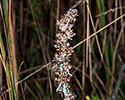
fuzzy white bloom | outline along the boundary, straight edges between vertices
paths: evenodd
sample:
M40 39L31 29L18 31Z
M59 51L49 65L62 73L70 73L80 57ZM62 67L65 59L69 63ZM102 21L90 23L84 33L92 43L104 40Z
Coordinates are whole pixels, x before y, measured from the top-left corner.
M76 9L69 9L66 14L65 13L59 21L58 19L56 24L59 29L58 33L56 35L56 39L55 43L57 43L53 46L55 47L57 52L56 51L55 56L54 58L55 62L53 66L53 68L52 68L55 73L55 79L57 87L56 92L61 92L63 94L64 98L64 100L71 100L75 98L76 97L70 90L70 86L69 84L71 76L72 78L72 73L71 75L70 70L72 67L69 63L70 60L69 59L73 52L72 48L70 46L69 40L72 40L72 37L76 35L75 34L72 29L73 25L74 24L76 20L76 15L77 17L78 13Z

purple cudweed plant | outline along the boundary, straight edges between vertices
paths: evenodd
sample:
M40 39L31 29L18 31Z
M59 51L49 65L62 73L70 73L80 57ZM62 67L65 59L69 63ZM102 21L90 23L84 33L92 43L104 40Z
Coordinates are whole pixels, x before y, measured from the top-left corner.
M64 100L70 100L75 99L76 96L70 91L70 86L69 84L71 76L72 78L72 73L71 75L70 70L72 67L69 63L70 59L69 59L73 52L72 47L70 47L69 39L70 40L72 40L72 37L76 35L75 34L72 29L73 25L74 24L76 20L76 16L78 15L78 11L75 9L69 9L66 14L65 13L59 21L58 19L56 24L59 30L57 34L56 35L56 39L55 43L57 43L53 46L56 48L56 52L54 58L55 64L54 62L53 68L52 68L55 73L55 79L57 87L56 92L59 92L63 94L64 96Z

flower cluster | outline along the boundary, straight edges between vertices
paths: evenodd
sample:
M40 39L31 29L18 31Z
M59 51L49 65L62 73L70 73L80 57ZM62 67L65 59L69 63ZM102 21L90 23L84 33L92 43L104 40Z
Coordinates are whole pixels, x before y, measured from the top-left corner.
M70 90L70 86L69 84L71 76L72 78L72 73L71 75L70 70L72 67L69 63L70 59L69 59L73 52L72 47L70 47L69 39L70 40L72 40L72 38L75 34L72 29L73 25L74 22L75 24L76 18L76 17L78 13L76 9L69 9L66 14L65 13L59 21L58 19L56 24L58 28L59 29L57 34L56 35L56 42L55 40L56 44L53 46L56 48L56 52L54 57L55 63L53 65L53 70L55 73L55 79L57 86L56 92L58 92L63 93L64 97L65 100L70 100L75 98L75 96Z

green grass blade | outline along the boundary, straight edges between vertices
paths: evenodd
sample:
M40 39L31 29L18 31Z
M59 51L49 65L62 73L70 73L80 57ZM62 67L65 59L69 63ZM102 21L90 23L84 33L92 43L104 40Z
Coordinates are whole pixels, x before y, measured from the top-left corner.
M8 15L7 4L7 0L2 0L3 8L5 20L6 28L8 24Z

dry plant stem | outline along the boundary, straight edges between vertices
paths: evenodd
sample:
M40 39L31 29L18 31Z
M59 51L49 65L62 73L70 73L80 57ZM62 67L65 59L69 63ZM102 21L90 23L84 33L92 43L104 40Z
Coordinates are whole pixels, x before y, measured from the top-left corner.
M0 55L0 60L2 63L4 70L6 74L7 84L8 88L11 88L9 87L13 88L12 87L10 80L6 67L6 57L5 59L6 55L4 55L4 54L3 50L4 52L2 45L1 41L2 42L1 40L0 45L1 52ZM2 9L1 2L0 3L0 9L1 13L4 26L4 29L6 38L7 40L7 35L6 30L5 21L4 21ZM11 100L11 94L9 90L9 96ZM7 43L7 47L8 49L8 45Z
M112 8L107 11L97 15L94 17L100 17L100 16L109 14L111 12L116 12L114 11L121 9L119 10L125 9L125 7L119 6L121 7L113 8L115 9ZM119 1L120 3L120 0Z
M2 65L0 60L0 94L1 94L2 82L3 81L2 78L3 78L2 75ZM0 4L0 8L2 19L3 21L3 14L1 5L1 1ZM4 29L5 27L5 21L4 23ZM5 29L5 31L6 31L6 30Z
M86 74L85 69L85 60L83 60L82 67L82 83L83 91L84 93L85 81L85 72Z
M13 10L12 6L12 2L13 1L9 0L9 10L8 17L9 15L8 19L9 18L8 22L9 20L9 28L10 42L10 47L11 45L10 49L11 47L10 53L11 51L10 55L11 53L11 62L10 67L11 65L14 77L14 83L15 85L18 81L17 77L18 79L17 71L17 67L16 54L15 45L15 41L14 36L15 38L14 33L12 21L13 16L12 15L12 8ZM18 86L16 86L16 94L18 90Z
M94 25L95 29L96 30L99 24L99 19L96 19L96 21ZM92 41L92 46L93 46L95 42L95 38L93 38ZM91 20L91 15L90 18ZM92 26L93 26L93 25L92 24ZM95 32L96 32L96 31L95 30Z
M88 7L88 2L87 5L87 9L89 13L91 22L94 32L96 32L96 27L95 29L94 23L90 9L89 5ZM96 40L99 51L102 61L104 62L103 57L103 56L99 42L97 35L95 35Z
M116 57L117 51L120 41L122 37L123 32L124 34L125 21L124 24L123 24L120 32L117 40L114 53L113 58L113 69L111 70L114 70L115 63L115 59Z
M82 64L80 61L80 64L78 66L74 66L72 65L75 70L71 73L74 75L76 71L80 72L81 73L82 72L80 68Z
M86 41L91 38L95 35L102 31L117 21L124 17L125 17L125 14L122 15L108 24L102 28L95 32L87 38L83 40L71 48L74 49Z
M70 9L76 8L78 6L82 3L82 0L78 0L80 1L77 1L75 5L73 5Z
M117 22L115 22L114 25L114 39L116 42L116 35L117 31L116 33L117 27ZM118 4L118 0L115 0L115 8L117 8ZM114 19L118 18L117 17L117 14L118 10L116 10L115 13L115 18Z
M115 60L118 47L119 44L121 39L122 39L122 35L124 32L124 28L125 24L124 26L125 22L124 23L122 18L121 21L121 27L122 25L121 31L119 35L116 43L115 50L113 56L113 61L112 70L112 74L115 74L114 73L115 65ZM111 86L114 82L113 75L112 76L111 79ZM122 16L122 9L120 9L120 12ZM116 16L117 12L116 10L115 17L117 17L117 14ZM120 7L121 5L120 0L119 1ZM111 96L111 92L112 92L111 90L110 94ZM116 5L117 7L117 2ZM116 25L116 23L114 24ZM116 28L115 31L116 32ZM113 88L112 86L111 88ZM115 27L116 27L117 26L115 26ZM115 34L116 34L117 33L115 33ZM123 37L124 39L124 36ZM116 40L116 37L115 38ZM122 41L121 40L121 42L122 42Z
M82 55L83 53L82 66L82 82L83 94L84 94L85 80L85 72L86 74L85 69L85 58L84 60L85 56L85 53L86 55L85 50L85 44L83 44L83 51ZM85 16L86 10L85 11L86 6L85 5L81 6L84 7L82 9L83 13L82 11L83 15L83 23L86 23L86 14ZM87 25L83 24L83 39L85 39L86 33L86 26ZM82 2L86 2L83 0L82 0Z
M106 91L106 88L103 82L99 76L96 72L95 70L94 73L96 77L102 86L105 91Z
M89 56L89 70L90 82L92 82L92 66L91 53L91 48L92 50L91 45L91 40L89 38L88 42L89 52L88 50L89 54L88 52ZM90 1L86 0L87 4L87 6L86 4L87 8L88 14L87 12L88 16L87 18L88 18L87 33L89 36L90 31L89 30L89 22L90 18L89 20L90 15L90 11L88 10L89 6L89 2Z
M26 97L25 98L24 86L23 88L22 84L20 84L21 91L23 100L27 100L25 99Z
M16 83L16 85L20 84L21 83L29 78L37 73L41 70L47 67L53 63L51 62L49 62L49 63L43 66L32 73L28 75L28 76L21 80Z
M7 79L9 80L9 77L7 72L6 65L4 59L3 60L1 53L0 55L0 61L1 61L5 71ZM1 49L1 45L0 43L0 47Z
M7 31L4 17L3 12L2 6L0 1L0 8L1 16L3 23L3 27L5 35L5 37L6 41L8 41ZM8 89L11 85L10 80L7 72L6 65L6 63L4 66L3 62L2 62L6 75L7 83ZM3 50L4 52L1 42L0 45L1 53L1 57L3 57L4 64L6 60L6 53L4 56ZM6 42L6 46L9 60L10 60L9 50L8 43L8 42ZM10 93L9 91L9 95L10 97ZM2 61L2 60L1 59L1 61ZM1 69L1 71L2 71L2 70Z
M89 40L88 38L86 42L86 68L88 68L88 56L89 44ZM89 37L89 12L87 12L87 38ZM87 1L86 0L86 2L87 2Z
M113 55L113 59L112 72L113 73L111 74L115 74L114 73L115 63L115 61L117 52L120 41L122 37L122 34L124 33L125 21L124 24L123 23L122 28L117 40L114 53ZM113 85L114 81L113 75L111 76L111 85Z
M57 9L56 20L60 19L59 18L60 5L60 0L57 0ZM57 25L56 28L56 34L58 30L58 29Z
M19 66L18 71L18 76L20 74L20 70L22 66L24 63L24 61L22 61Z
M2 63L6 74L7 84L8 88L10 88L11 87L12 89L12 85L10 81L9 75L8 75L5 62L4 59L3 60L1 53L0 55L0 59ZM9 90L8 93L9 91L9 96L10 100L11 100L11 95ZM0 48L1 48L1 44L0 43ZM3 92L6 93L6 92L7 91ZM1 50L2 50L3 49L1 49Z
M93 79L92 78L93 71L92 70L92 60L91 56L92 52L91 49L92 51L91 46L91 44L89 40L89 65L90 69L89 70L90 81L91 83Z
M39 66L35 66L33 67L20 72L21 71L17 71L19 72L19 75L21 75L29 72L32 71L36 70L44 66L45 65L37 65Z
M83 89L82 85L81 85L79 80L77 78L75 74L74 73L74 78L79 87L82 92L83 90Z
M123 34L122 40L122 44L124 44L125 38L125 34ZM122 0L119 0L119 4L121 8L122 6ZM123 9L120 9L120 15L124 14L123 13ZM124 24L123 17L121 20L121 26ZM125 7L124 6L124 8L125 8Z

